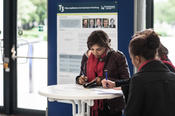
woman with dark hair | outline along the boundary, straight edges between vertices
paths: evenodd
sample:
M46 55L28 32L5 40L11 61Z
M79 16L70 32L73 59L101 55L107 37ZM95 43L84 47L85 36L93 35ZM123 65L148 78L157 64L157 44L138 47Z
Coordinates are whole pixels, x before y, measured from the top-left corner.
M170 71L175 72L175 67L172 63L168 57L168 50L161 42L160 45L158 49L157 58L156 59L160 60L168 67ZM120 80L115 81L115 85L113 86L117 87L124 86L128 86L129 89L129 83L131 78L128 79ZM127 102L128 97L128 93L129 91L125 89L125 101Z
M96 30L98 31L93 31L88 38L87 43L88 49L90 50L83 55L81 65L81 70L79 76L76 77L76 83L82 85L87 84L85 83L91 82L95 80L96 84L101 86L101 80L105 78L105 71L107 71L108 75L108 79L115 81L118 80L125 79L129 78L129 74L128 65L125 57L123 53L118 50L119 51L114 51L110 46L110 40L108 36L105 32L101 30ZM122 110L124 107L124 100L122 96L117 98L109 100L95 100L94 105L91 109L91 116L121 116L122 114ZM125 88L122 87L123 91Z
M129 50L130 56L132 60L133 65L138 69L138 73L134 74L130 81L129 90L129 95L128 100L125 111L125 116L171 116L175 115L175 109L174 111L175 102L174 97L175 99L175 73L171 72L166 65L159 60L156 60L156 55L160 45L160 40L157 34L151 29L146 29L145 31L139 32L135 34L130 42L129 46ZM103 87L107 87L106 86L107 83L109 87L115 86L115 82L111 81L106 81L104 80L102 81Z
M168 53L169 53L167 48L162 44L160 44L158 51L158 58L171 70L169 71L175 72L175 67L172 63L168 57Z

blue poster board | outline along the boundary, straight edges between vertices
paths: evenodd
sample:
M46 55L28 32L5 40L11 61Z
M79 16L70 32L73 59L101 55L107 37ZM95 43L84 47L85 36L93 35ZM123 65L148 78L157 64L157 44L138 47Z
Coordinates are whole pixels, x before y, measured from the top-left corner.
M48 85L53 85L57 84L57 14L58 12L62 13L64 9L64 13L67 12L114 12L118 11L118 49L124 53L125 54L128 61L129 66L131 74L133 73L133 67L130 60L128 50L128 45L132 35L133 35L134 29L134 0L128 0L127 2L122 0L115 1L113 0L108 0L107 2L104 0L85 0L87 1L79 0L48 0ZM48 116L71 116L72 114L71 104L66 104L53 102L48 102ZM99 5L115 4L116 8L109 11L106 10L104 11L97 9L85 9L87 10L66 9L60 6L60 7L57 5L69 5L71 6L75 4L77 4L81 6L91 6L92 4L96 6Z

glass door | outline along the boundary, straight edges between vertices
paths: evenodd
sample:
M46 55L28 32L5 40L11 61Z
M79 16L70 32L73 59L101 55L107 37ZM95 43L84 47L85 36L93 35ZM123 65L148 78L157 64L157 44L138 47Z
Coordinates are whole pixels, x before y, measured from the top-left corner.
M3 89L4 91L3 84L4 86L3 81L4 83L3 76L3 17L2 19L3 15L3 0L0 0L0 18L1 16L0 21L0 106L4 106L3 101L4 96L2 95L4 95L3 92L4 94Z
M42 110L46 110L47 102L47 98L43 97L38 94L38 90L45 86L47 86L47 0L18 0L17 5L17 50L12 50L13 54L12 58L17 59L17 108L27 109Z
M45 112L47 104L47 99L43 97L38 94L38 90L42 88L43 86L47 86L47 22L47 10L46 8L47 4L46 0L24 0L26 1L18 0L0 0L0 60L0 112L7 114L21 114L26 115L24 114L35 116L41 116L45 115Z

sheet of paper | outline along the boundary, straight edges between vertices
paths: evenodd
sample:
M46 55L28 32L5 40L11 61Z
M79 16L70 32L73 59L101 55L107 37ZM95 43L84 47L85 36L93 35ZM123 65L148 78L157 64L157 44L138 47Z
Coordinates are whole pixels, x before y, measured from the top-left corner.
M108 89L94 88L94 91L99 94L123 94L121 90Z

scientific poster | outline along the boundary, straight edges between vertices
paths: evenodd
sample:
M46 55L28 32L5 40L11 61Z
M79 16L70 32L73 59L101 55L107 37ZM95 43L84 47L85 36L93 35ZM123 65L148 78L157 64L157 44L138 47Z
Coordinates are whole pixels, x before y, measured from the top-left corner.
M106 32L109 36L111 40L111 47L115 50L117 50L118 46L117 38L118 36L117 32L119 31L117 30L118 24L118 20L117 3L111 4L106 3L89 4L79 4L78 5L74 4L59 4L58 6L57 21L57 83L60 84L66 84L75 83L75 79L78 74L79 74L80 70L81 60L82 56L87 50L87 39L91 32L95 30L102 30Z

